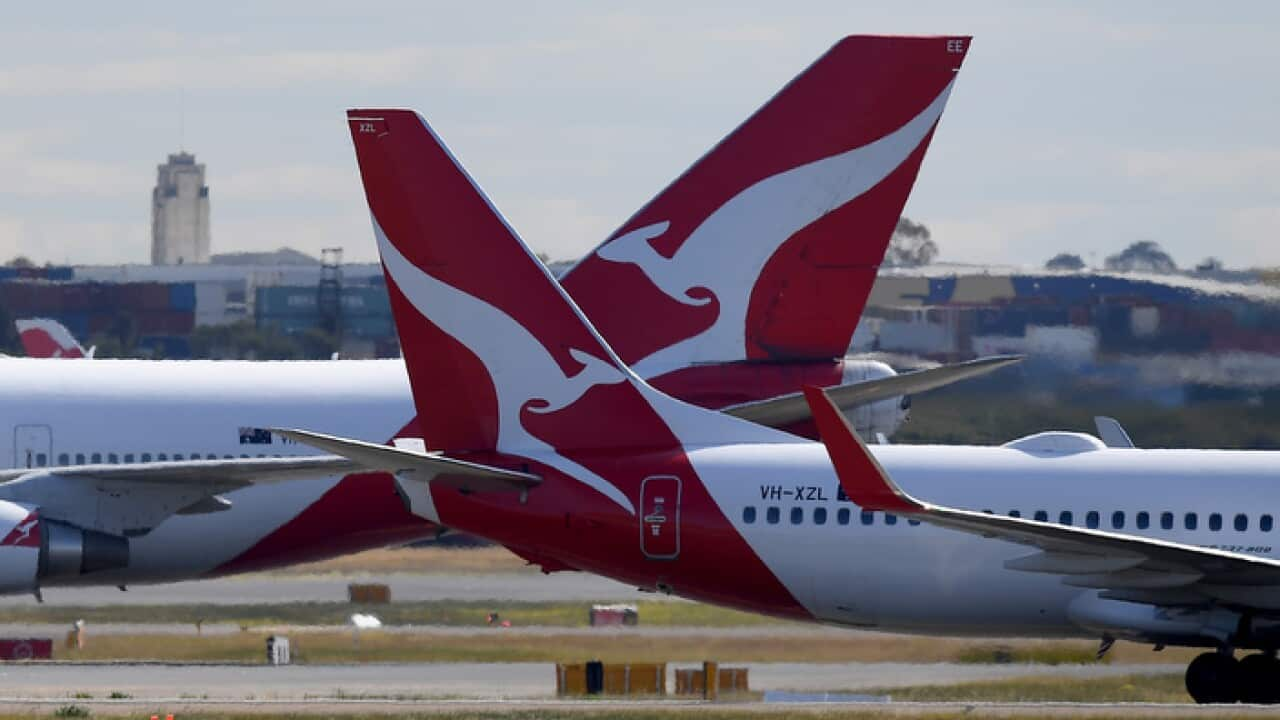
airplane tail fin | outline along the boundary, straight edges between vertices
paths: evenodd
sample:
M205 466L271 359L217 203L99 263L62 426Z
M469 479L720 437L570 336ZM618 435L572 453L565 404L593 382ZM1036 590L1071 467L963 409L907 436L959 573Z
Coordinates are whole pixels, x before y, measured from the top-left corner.
M39 358L92 358L95 348L91 348L88 352L83 348L68 329L56 320L48 318L32 318L15 321L20 340L28 357Z
M671 449L681 445L652 403L679 403L650 389L622 363L422 118L411 110L348 110L348 119L387 281L390 297L426 447L451 453L492 452L524 456L571 455L578 451L609 447Z
M563 285L625 361L645 378L694 363L768 359L830 359L844 354L970 43L970 37L912 37L850 36L840 41L667 187L562 278Z

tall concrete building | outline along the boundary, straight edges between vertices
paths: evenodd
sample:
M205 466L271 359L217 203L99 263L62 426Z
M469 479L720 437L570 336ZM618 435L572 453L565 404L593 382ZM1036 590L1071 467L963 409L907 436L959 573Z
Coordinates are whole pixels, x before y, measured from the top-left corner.
M158 166L158 181L153 193L152 229L152 265L172 265L210 262L209 201L208 187L205 183L205 165L195 163L194 155L184 152L169 155L168 162Z

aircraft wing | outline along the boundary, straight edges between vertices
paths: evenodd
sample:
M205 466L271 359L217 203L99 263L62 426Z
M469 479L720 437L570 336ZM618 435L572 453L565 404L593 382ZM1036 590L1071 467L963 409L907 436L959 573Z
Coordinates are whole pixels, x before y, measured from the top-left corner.
M138 463L85 465L24 469L0 471L0 485L39 475L56 475L63 478L87 480L105 483L129 483L208 488L221 492L252 485L311 477L337 475L363 471L364 467L344 457L332 456L306 456L279 458L239 458L169 461Z
M840 413L838 406L819 388L808 387L804 391L841 486L850 500L867 510L887 512L945 528L1036 548L1038 552L1006 562L1007 569L1060 575L1065 585L1101 589L1110 597L1154 604L1182 604L1189 595L1204 600L1212 598L1234 605L1273 610L1280 609L1280 562L1245 554L1137 536L946 507L917 500L894 483Z
M982 375L1022 361L1023 355L1000 355L882 378L836 386L826 390L829 398L843 410L893 397L923 392ZM722 412L766 426L780 428L811 419L812 413L803 393L797 392L758 401L723 408Z
M31 468L0 472L0 499L39 506L43 517L106 533L130 536L145 534L172 515L210 513L229 509L232 503L220 494L252 485L293 480L326 478L364 471L364 467L346 458L331 456L279 458L239 458Z

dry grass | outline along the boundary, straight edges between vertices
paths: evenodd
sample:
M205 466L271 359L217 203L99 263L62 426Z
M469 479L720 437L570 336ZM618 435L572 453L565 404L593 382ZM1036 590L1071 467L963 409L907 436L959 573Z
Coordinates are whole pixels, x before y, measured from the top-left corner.
M532 573L541 572L504 548L496 546L469 548L434 547L377 549L318 562L292 566L271 571L264 575L304 575L327 574L349 575L399 573L430 574L463 574Z
M595 709L585 702L582 706L529 709L515 706L477 709L445 707L416 707L399 712L372 712L365 707L325 705L313 709L302 707L289 712L279 712L269 709L220 712L185 707L179 716L182 720L298 720L302 718L371 718L375 720L739 720L876 720L884 718L915 720L969 720L980 716L969 710L949 710L922 708L879 708L872 706L805 708L770 705L743 707L689 706L622 708L615 706ZM1024 711L1003 710L998 717L1014 720L1028 720L1046 717L1044 710L1030 708ZM1136 717L1148 717L1147 713L1136 715L1131 711L1117 711L1113 713L1091 712L1083 716L1095 720L1132 720ZM92 709L92 717L107 716L137 717L139 712L98 705ZM54 708L43 712L35 711L20 715L0 715L0 720L17 720L34 716L57 717ZM1207 712L1202 715L1180 714L1181 718L1209 717L1228 720L1234 715ZM1054 713L1051 717L1062 717L1064 713Z
M957 684L864 690L859 692L868 694L889 696L895 701L934 702L1061 702L1102 703L1125 702L1160 703L1191 703L1181 674L1162 674L1146 676L1124 676L1088 679L1039 677Z
M955 662L965 659L972 662L981 644L959 639L948 640L835 632L819 639L811 635L729 636L685 636L621 634L588 631L559 634L526 634L493 628L467 634L409 633L334 631L293 632L290 636L296 663L426 662L579 662L587 658L612 662L697 662L710 658L725 662ZM248 632L187 638L178 643L170 635L90 635L84 650L56 649L56 659L74 661L148 661L263 662L266 632ZM1012 645L1026 662L1046 657L1057 663L1080 652L1086 644L1036 641L1023 641ZM1142 659L1176 663L1172 656L1147 654Z
M92 625L112 623L160 623L190 625L201 619L205 623L229 623L244 627L283 626L345 625L354 612L375 614L387 625L430 625L483 627L489 612L496 612L515 626L587 627L590 602L516 602L496 601L445 601L394 603L383 605L358 605L341 602L226 605L181 605L71 606L34 605L0 608L0 622L19 624L32 623L69 624L82 618ZM636 603L644 626L731 627L785 625L782 621L756 614L729 610L699 603L657 601Z

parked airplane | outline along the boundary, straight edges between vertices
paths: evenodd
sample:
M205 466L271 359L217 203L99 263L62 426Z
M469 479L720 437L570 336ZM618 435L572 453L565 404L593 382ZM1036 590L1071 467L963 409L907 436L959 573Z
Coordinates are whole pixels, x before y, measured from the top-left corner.
M47 318L34 318L30 319L20 319L15 322L21 343L28 357L37 358L92 358L96 348L91 346L87 351L83 348L68 329L56 320Z
M423 449L389 447L301 431L279 433L373 468L393 470L413 510L432 522L490 538L556 569L571 568L599 573L639 587L774 615L856 627L933 634L1086 637L1217 648L1196 658L1187 671L1187 688L1197 701L1277 701L1280 635L1280 561L1276 560L1274 503L1280 503L1280 462L1268 452L1111 449L1088 434L1044 433L996 447L865 446L823 390L804 390L825 445L682 402L652 387L626 365L522 243L425 122L406 111L352 110L353 133L425 443ZM445 458L464 460L494 481L489 492L459 491L451 474L429 465ZM1235 648L1263 650L1236 662Z
M357 472L347 459L297 457L314 451L273 437L263 427L309 425L323 417L321 431L377 443L421 437L401 360L287 363L106 361L67 364L13 358L0 376L0 426L12 431L13 443L0 446L0 462L18 469L0 475L0 512L12 526L38 530L17 535L12 544L25 548L0 576L0 591L19 592L61 584L129 584L166 581L270 567L423 538L441 530L405 509L403 490L386 474ZM806 210L814 221L793 234L774 233L774 244L810 237L804 258L840 255L835 230L855 233L843 241L874 244L882 254L963 52L944 51L948 38L850 38L839 43L689 172L740 148L740 137L775 148L822 141L813 151L830 152L884 180L845 170L830 172L830 159L801 154L787 161L802 163L793 174L778 165L752 187L798 182L823 198L828 214ZM686 384L683 397L713 407L759 396L751 391L734 393L726 379L795 391L816 376L791 359L758 357L753 364L739 363L717 383ZM740 288L729 282L716 255L701 250L701 261L681 260L680 272L716 276L717 292L745 296L760 273L742 275ZM851 386L863 402L911 392L938 375L910 374ZM734 408L760 422L797 423L807 419L807 405L798 416L795 396ZM704 190L677 183L661 200L692 222L700 211L719 217L716 207L692 207ZM793 262L784 275L768 274L775 286L807 287L825 267ZM820 125L797 137L788 130L813 110L816 95L830 96ZM884 233L859 235L853 226L826 224L849 207ZM826 359L824 381L839 382L859 367ZM608 263L576 271L596 279L631 268L626 263ZM859 313L862 300L852 296L841 309L815 308L829 314ZM842 279L868 292L872 273ZM647 276L664 285L675 282L660 265ZM495 481L483 472L465 487L472 491ZM584 299L612 288L604 283L580 290ZM768 290L777 305L791 301L779 290ZM893 415L873 427L887 429L898 420ZM720 168L722 182L733 178L734 168ZM625 342L627 326L614 329ZM848 85L859 92L833 92Z

